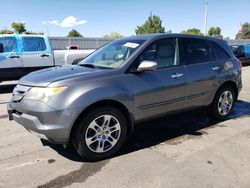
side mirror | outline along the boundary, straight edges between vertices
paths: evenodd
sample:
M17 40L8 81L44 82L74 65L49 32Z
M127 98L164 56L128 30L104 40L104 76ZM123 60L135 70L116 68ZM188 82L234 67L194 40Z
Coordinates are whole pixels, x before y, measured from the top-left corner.
M151 61L145 60L143 61L142 61L137 69L138 72L151 71L157 70L156 69L157 67L157 63L155 61Z
M0 53L3 53L4 52L4 48L2 43L0 43Z

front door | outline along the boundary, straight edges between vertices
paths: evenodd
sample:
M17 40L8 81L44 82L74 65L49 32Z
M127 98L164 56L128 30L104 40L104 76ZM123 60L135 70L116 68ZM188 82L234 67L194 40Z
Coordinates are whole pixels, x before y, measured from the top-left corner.
M155 61L157 64L157 70L153 71L144 72L133 75L134 98L135 114L136 120L148 118L161 115L171 111L181 110L185 102L185 91L186 77L185 70L184 66L179 64L178 55L178 43L176 38L171 38L167 39L162 39L155 42L148 47L137 60L141 62L145 60Z
M2 37L0 38L0 42L3 46L3 53L0 53L0 81L5 81L10 80L17 79L21 76L22 70L22 60L20 56L20 52L18 50L18 46L16 38L11 36L7 36L9 37Z

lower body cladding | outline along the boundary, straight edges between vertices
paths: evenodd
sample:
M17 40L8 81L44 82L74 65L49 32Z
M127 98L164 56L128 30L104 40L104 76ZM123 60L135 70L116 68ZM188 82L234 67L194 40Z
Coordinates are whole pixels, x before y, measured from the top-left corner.
M34 132L42 138L54 143L64 144L68 142L70 135L70 131L73 124L79 112L79 109L71 109L59 110L55 109L40 101L34 100L23 100L17 103L11 102L8 106L9 120L13 119L20 124L30 132Z

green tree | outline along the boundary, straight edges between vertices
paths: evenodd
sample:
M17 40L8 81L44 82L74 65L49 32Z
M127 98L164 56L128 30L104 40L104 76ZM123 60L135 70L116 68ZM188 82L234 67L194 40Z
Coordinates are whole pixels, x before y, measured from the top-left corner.
M208 35L212 37L223 38L223 35L221 35L221 28L219 27L211 27L208 32Z
M187 29L187 30L180 32L183 34L190 34L199 35L203 35L203 33L199 30L201 29L194 28L190 28L192 29Z
M25 23L19 22L13 22L11 25L11 26L14 30L16 33L21 34L26 32L25 25Z
M243 24L239 32L237 33L236 38L237 39L250 39L250 23L247 22Z
M15 33L11 30L5 29L4 30L0 30L0 34L11 34Z
M71 37L83 37L77 30L73 29L68 33L68 35L66 36Z
M108 39L117 39L125 37L124 36L116 32L112 32L112 33L104 35L103 38Z
M44 35L44 33L42 32L38 32L26 31L25 35L26 34L31 35Z
M157 33L165 33L165 29L162 25L162 21L159 16L154 15L150 15L144 24L140 26L137 26L136 31L135 29L135 33L138 35L140 34Z

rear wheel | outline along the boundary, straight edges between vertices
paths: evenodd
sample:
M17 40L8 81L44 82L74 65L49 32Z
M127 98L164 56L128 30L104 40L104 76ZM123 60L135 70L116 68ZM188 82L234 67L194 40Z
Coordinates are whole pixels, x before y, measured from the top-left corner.
M88 113L83 117L81 119L77 125L76 129L74 132L73 143L75 148L80 155L85 159L89 161L96 161L104 159L110 157L114 154L120 149L124 142L127 134L127 128L126 119L122 113L118 109L111 107L103 107L94 110Z
M233 107L236 100L236 95L233 89L229 86L225 86L220 89L219 90L215 96L213 101L211 105L211 112L213 117L218 120L225 120L229 115Z

